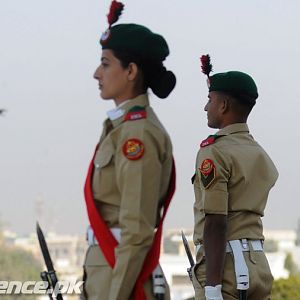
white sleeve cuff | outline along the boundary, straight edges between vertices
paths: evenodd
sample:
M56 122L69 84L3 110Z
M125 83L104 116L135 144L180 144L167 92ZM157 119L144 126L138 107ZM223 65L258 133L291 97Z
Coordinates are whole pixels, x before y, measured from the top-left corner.
M215 286L205 286L205 296L206 300L223 300L222 293L221 294L222 285L219 285Z

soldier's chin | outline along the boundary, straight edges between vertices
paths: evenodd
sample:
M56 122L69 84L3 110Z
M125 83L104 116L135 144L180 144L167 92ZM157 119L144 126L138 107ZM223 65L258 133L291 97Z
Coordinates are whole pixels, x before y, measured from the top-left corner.
M217 129L218 128L215 124L208 121L207 124L209 128Z
M112 97L106 93L102 90L101 89L100 95L103 100L108 100L112 99Z

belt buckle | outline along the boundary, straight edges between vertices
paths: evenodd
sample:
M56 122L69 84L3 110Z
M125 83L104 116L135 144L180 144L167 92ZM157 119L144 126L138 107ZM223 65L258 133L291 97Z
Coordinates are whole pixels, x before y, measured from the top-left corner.
M241 240L242 246L242 248L246 250L248 249L249 245L249 243L247 239L243 239Z

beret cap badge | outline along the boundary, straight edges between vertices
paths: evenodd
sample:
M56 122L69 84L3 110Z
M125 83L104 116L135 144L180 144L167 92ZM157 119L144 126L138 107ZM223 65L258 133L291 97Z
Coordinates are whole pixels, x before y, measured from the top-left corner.
M110 29L107 29L106 31L102 33L100 41L102 43L104 43L109 39L110 35Z
M111 4L109 12L107 16L107 22L108 20L109 27L102 35L100 39L100 44L105 44L109 39L111 35L111 33L110 29L113 24L116 23L121 15L124 8L124 4L115 0L113 0Z

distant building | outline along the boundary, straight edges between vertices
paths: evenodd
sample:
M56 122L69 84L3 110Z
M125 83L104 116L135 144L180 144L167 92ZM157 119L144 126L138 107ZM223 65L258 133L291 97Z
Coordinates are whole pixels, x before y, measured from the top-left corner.
M162 254L160 259L160 263L164 271L166 279L170 287L171 297L172 300L180 300L187 299L194 296L194 292L192 284L187 274L187 269L189 266L189 262L185 256L170 254Z
M300 262L298 259L300 256L300 248L296 247L297 235L296 231L292 230L265 230L264 233L266 246L271 243L276 244L276 251L268 251L268 247L266 247L266 253L270 266L273 275L275 279L282 278L287 278L289 275L289 271L284 268L286 258L288 253L292 253L291 254L295 263Z
M75 236L67 235L58 235L54 233L50 233L46 236L50 254L52 258L56 263L57 269L66 274L68 273L72 273L77 270L80 270L80 273L82 273L82 268L87 247L87 243L84 237Z
M272 253L266 253L267 260L268 260L271 271L273 276L275 280L281 278L288 278L289 276L289 272L284 267L285 260L286 258L286 253L282 252L276 252Z
M82 276L82 268L86 250L87 248L87 244L85 238L76 236L68 235L58 235L54 233L50 233L45 235L45 237L51 257L57 272L60 276L59 280L73 280ZM6 243L12 245L19 247L25 250L31 252L44 266L44 261L38 240L37 235L33 233L26 237L19 237L12 233L5 233L5 239Z
M278 251L285 251L283 252L289 251L294 248L296 244L297 236L296 232L293 230L264 230L264 234L266 241L275 241L278 247Z
M160 262L162 266L171 291L172 300L183 300L193 297L194 293L193 287L187 273L187 268L190 267L181 238L181 231L178 229L166 230L162 245ZM81 279L82 273L82 267L87 247L87 243L84 237L69 235L60 235L53 233L49 233L45 236L51 256L60 280L68 280ZM300 264L300 247L295 246L296 242L299 238L295 231L289 230L265 230L264 233L266 239L265 244L266 253L273 275L275 279L288 277L289 273L284 267L284 265L287 253L291 253L295 262ZM32 234L26 237L19 237L15 234L10 232L4 232L4 239L7 244L14 245L31 252L37 258L44 264L41 252L36 234ZM195 248L193 242L193 229L185 229L184 232L188 241L192 253L195 258Z
M190 298L194 296L194 290L191 282L188 276L187 269L190 267L188 259L186 255L184 247L182 242L181 231L177 229L170 230L166 230L165 233L164 240L162 248L162 254L160 260L163 269L167 280L170 286L171 292L171 300L181 300ZM190 249L195 258L195 248L193 242L193 231L190 229L185 229L184 232L189 243Z

